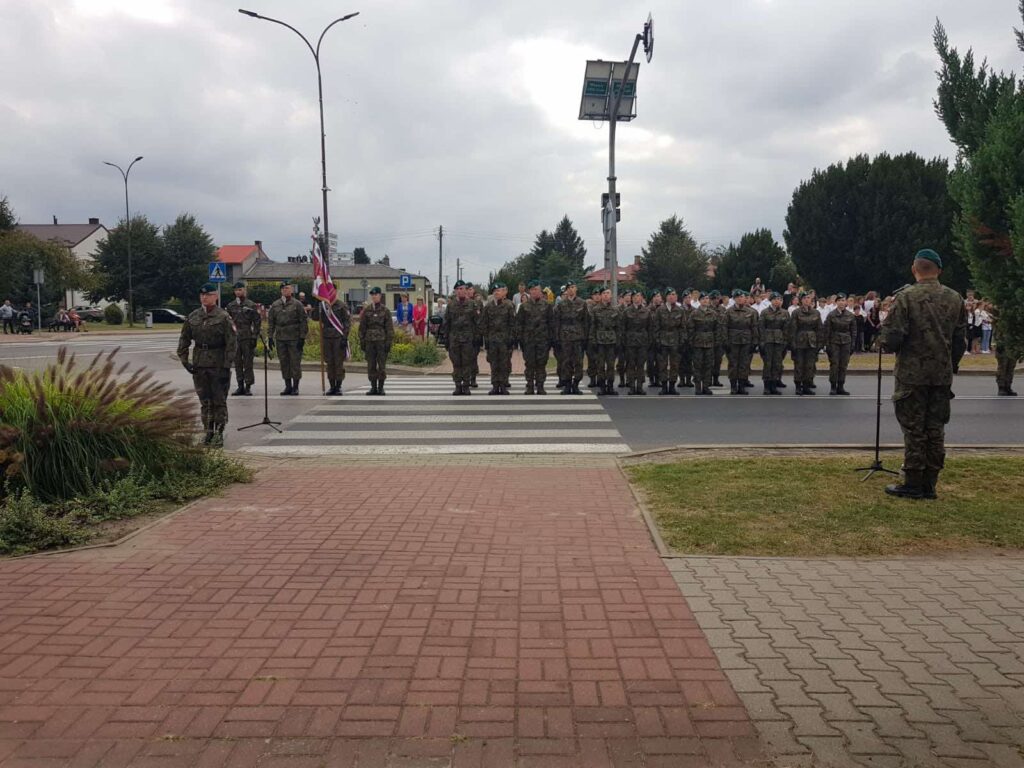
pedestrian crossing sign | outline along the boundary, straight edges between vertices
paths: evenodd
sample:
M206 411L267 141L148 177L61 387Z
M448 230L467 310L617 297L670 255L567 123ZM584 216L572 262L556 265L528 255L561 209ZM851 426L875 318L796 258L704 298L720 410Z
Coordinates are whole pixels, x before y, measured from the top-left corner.
M227 273L226 264L223 262L209 262L209 282L221 283L227 281Z

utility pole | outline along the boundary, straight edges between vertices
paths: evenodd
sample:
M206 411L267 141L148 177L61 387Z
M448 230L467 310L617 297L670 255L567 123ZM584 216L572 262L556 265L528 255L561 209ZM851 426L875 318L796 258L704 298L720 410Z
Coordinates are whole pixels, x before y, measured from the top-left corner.
M439 230L438 234L439 246L438 285L437 290L440 291L443 285L442 281L443 265L443 225L439 225Z
M456 273L456 281L462 280L461 271L461 263L459 258L456 259L457 264Z

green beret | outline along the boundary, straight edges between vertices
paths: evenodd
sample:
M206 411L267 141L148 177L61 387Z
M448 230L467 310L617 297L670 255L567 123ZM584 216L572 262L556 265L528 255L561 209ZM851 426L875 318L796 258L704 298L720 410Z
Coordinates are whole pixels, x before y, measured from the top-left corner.
M559 288L559 293L563 293L566 291L567 287L567 286L563 284Z
M200 294L208 294L217 293L218 289L216 285L212 283L208 282L202 285L200 289Z
M943 267L942 259L936 251L927 248L925 249L919 250L915 256L915 260L920 259L930 261L936 265L941 270Z
M594 296L599 295L605 290L599 287L596 287L592 289L591 295Z
M507 288L505 284L501 282L497 282L493 284L492 288L492 292L498 290L505 288Z
M709 298L720 298L721 294L717 289L714 289L707 294Z
M373 295L376 294L382 294L382 289L378 286L374 286L369 290L369 294Z
M632 290L624 290L620 295L624 297L628 297L632 296L633 292Z
M842 299L846 299L848 298L847 294L841 292L835 295L837 300Z
M674 288L670 287L666 287L664 290L664 295L666 296L674 294L677 294L677 292Z
M704 298L711 298L710 294L702 291L699 291L699 298L703 299Z
M244 289L247 287L245 282L240 280L235 283L233 287L235 289Z
M570 280L566 282L565 286L566 288L571 287L575 287L577 282Z
M776 291L772 291L770 294L770 300L778 299L782 299L782 295Z
M528 284L528 288L539 287L541 287L541 283L540 281L535 279L536 280L531 280Z
M473 282L467 281L466 280L465 285L468 288L473 288L474 286Z
M802 299L801 300L805 297L810 296L810 293L805 291L800 291L798 294L798 299Z
M734 298L746 295L748 293L741 289L737 288L732 291L731 296Z
M687 295L693 293L695 289L691 287L687 287L684 292ZM703 293L699 291L698 291L698 293Z
M457 289L461 287L466 287L468 284L462 280L461 279L456 281L453 287L455 289Z
M293 285L292 281L290 280L282 280L280 283L280 287L284 287Z

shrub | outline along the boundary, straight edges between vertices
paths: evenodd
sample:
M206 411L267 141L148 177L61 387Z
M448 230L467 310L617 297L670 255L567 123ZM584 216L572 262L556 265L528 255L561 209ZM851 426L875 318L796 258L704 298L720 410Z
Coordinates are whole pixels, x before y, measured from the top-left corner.
M62 346L54 363L31 373L0 367L0 461L13 491L27 490L43 503L91 494L113 479L131 473L144 482L165 477L184 467L201 450L194 446L196 406L194 397L175 394L169 383L153 384L152 374L141 369L122 380L126 364L115 370L114 358L117 351L97 355L86 369L78 367L74 357Z
M124 313L117 304L109 304L103 310L105 323L112 325L121 325L124 321Z
M70 519L62 515L53 515L46 505L27 491L19 491L8 496L0 506L0 554L19 554L38 550L77 544L84 540L87 534Z

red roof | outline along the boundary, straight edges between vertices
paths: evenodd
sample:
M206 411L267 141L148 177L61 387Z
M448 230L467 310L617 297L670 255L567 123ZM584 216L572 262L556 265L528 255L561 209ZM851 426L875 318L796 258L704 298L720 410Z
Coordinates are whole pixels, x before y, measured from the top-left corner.
M215 260L223 262L227 264L241 264L255 252L259 250L256 245L226 245L219 248Z
M631 264L618 267L618 281L630 283L637 280L636 274L639 269L639 265L635 264ZM591 283L601 283L610 282L611 278L611 273L610 269L604 268L590 273L586 275L585 280Z

